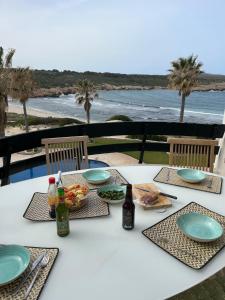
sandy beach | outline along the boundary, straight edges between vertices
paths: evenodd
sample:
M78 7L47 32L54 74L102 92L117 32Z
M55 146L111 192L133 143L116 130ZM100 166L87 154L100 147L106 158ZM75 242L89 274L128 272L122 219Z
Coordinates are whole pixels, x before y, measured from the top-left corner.
M38 109L30 108L30 106L27 110L28 115L47 118L48 117L59 118L63 118L67 117L71 118L70 116L66 116L62 114L50 112ZM15 103L14 101L9 101L8 110L9 113L23 114L23 110L22 105L18 105L18 102ZM15 127L7 126L5 132L6 136L14 135L17 134L24 133L25 131L23 127ZM29 126L29 131L35 131L48 128L51 126L41 125L37 125L35 126Z
M35 109L30 109L30 108L27 110L29 115L31 115L39 117L54 117L59 118L63 117L62 115L58 114L53 114L53 113ZM26 132L24 131L26 130L22 127L17 127L7 126L5 132L6 136L14 135L22 133ZM20 106L16 105L12 102L10 100L8 108L8 112L12 113L23 114L23 110L22 105ZM29 130L31 131L35 131L43 129L49 128L49 126L42 125L38 125L36 126L29 126Z
M92 155L88 157L91 159L100 160L108 164L113 166L118 165L131 165L139 163L137 160L125 154L119 153L111 153L109 154L102 154ZM66 115L59 114L37 109L29 108L28 107L27 111L29 115L40 117L49 117L62 118ZM25 159L43 154L45 154L44 149L40 149L40 152L36 154L29 154L25 152L18 153L12 154L12 162ZM5 133L6 133L6 136L14 135L22 133L26 133L23 127L17 127L7 126ZM11 101L9 103L8 112L12 113L23 114L23 110L21 105L16 104ZM49 126L43 125L37 125L35 126L29 126L29 131L35 131L49 128ZM125 136L120 136L116 138L125 138ZM0 160L0 166L3 164Z
M67 116L57 113L50 112L38 109L30 108L30 107L27 109L28 115L31 115L39 117L55 117L62 118ZM14 101L9 101L8 112L12 113L23 114L23 110L22 105L19 105L13 102Z

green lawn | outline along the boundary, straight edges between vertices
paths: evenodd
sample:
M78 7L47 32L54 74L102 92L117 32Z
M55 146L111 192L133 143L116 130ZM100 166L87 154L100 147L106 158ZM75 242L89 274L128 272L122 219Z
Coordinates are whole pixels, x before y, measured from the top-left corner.
M147 151L146 151L144 155L144 161L145 163L154 164L168 164L168 155L164 152L159 152L151 151L153 152ZM137 159L139 159L140 152L136 151L131 151L133 152L124 152L127 154Z
M164 152L154 152L146 151L144 157L144 161L145 163L154 164L168 164L168 155ZM131 140L112 139L106 138L95 138L93 142L94 143L89 144L89 146L110 144L114 144L119 143L119 144L128 143L133 143L137 141ZM128 152L123 152L126 154L137 159L139 159L140 152L138 151L130 151Z

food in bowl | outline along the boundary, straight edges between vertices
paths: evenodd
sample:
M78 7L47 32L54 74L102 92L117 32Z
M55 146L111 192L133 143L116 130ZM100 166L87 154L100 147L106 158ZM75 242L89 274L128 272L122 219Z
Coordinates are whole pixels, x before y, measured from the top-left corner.
M126 186L122 186L115 184L108 184L110 185L106 185L98 189L97 192L98 196L104 201L113 204L122 202L125 197L126 190Z
M78 209L84 206L87 202L86 195L88 194L89 190L88 185L74 184L67 187L64 187L65 195L65 202L67 206L70 210L73 210Z
M122 191L110 190L112 191L105 191L99 192L99 196L102 198L107 198L113 200L119 200L123 198L124 198L124 192Z

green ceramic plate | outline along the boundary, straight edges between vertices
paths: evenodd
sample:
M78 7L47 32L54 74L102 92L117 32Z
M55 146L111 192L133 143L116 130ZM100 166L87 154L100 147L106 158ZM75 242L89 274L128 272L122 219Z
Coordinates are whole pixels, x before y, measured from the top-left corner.
M110 185L106 185L98 189L97 192L98 196L104 201L111 204L115 204L123 202L125 197L126 190L126 186L122 186L115 184L108 184ZM116 197L117 196L116 193L115 194L115 198L117 199L111 199L113 195L112 196L112 192L113 192L117 191L115 192L121 192L121 196L120 194L118 194L119 198ZM108 193L106 192L111 192L108 197L101 196L101 193Z
M182 169L177 171L177 174L183 181L191 183L197 183L202 181L208 176L202 172L198 170L190 169Z
M83 173L82 174L82 175L85 179L88 182L94 184L100 184L106 182L111 176L110 172L103 170L94 169L92 170L87 171Z
M25 247L17 245L3 245L5 246L0 246L0 286L7 284L13 281L17 278L25 271L29 264L30 260L30 252Z
M223 234L223 229L220 223L218 222L214 219L206 215L200 214L201 213L191 212L193 213L189 213L179 216L176 221L179 228L185 235L194 240L200 242L210 242L219 239Z

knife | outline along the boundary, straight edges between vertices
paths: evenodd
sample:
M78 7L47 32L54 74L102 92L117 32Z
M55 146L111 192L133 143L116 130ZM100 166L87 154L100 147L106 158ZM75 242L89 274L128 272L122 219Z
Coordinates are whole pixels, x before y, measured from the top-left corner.
M37 259L32 263L31 268L30 270L24 278L23 278L18 287L16 287L13 293L17 293L20 289L24 283L28 278L31 274L37 267L39 265L43 258L46 254L46 252L43 253L37 257Z
M161 192L159 192L160 195L174 199L177 199L177 197L172 195ZM147 192L153 192L151 191L146 189L135 187L136 189Z
M62 185L61 171L58 171L56 185L58 187Z

